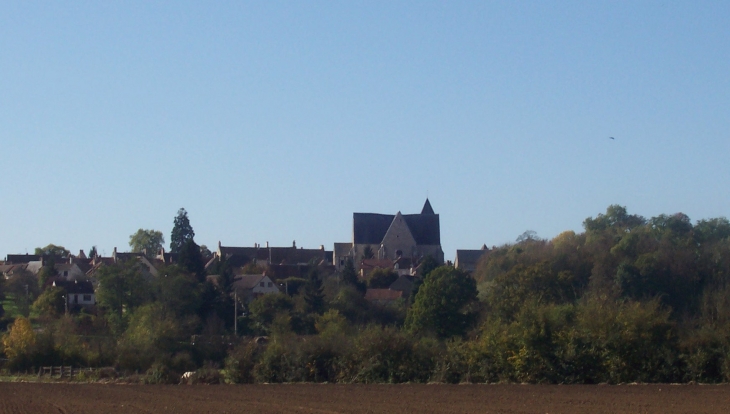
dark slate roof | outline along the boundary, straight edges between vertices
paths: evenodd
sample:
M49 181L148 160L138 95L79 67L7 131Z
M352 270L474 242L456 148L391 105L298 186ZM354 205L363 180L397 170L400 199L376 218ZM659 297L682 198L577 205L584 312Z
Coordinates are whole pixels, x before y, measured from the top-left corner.
M89 281L67 281L56 279L51 283L55 286L63 288L67 293L80 294L94 294L93 284Z
M326 252L322 249L299 249L292 247L270 247L270 262L273 264L306 264L311 263L318 264L323 261L327 261Z
M381 243L395 216L382 214L368 213L353 213L353 232L355 244L377 244Z
M380 244L394 219L395 215L380 214L372 213L353 213L353 240L355 244ZM440 228L439 215L435 214L428 198L422 210L421 214L416 214L402 215L412 234L417 244L422 245L440 245Z
M238 291L239 290L247 290L252 289L257 286L260 281L266 276L261 274L259 275L241 275L236 277L232 285L233 289Z
M485 253L489 253L489 249L482 249L478 250L457 250L455 259L460 267L470 266L475 267L481 258Z
M392 283L389 287L390 290L398 291L402 291L405 296L409 296L412 293L415 277L411 276L401 275L397 280Z
M427 198L423 208L421 214L435 214L433 209L428 198Z
M417 244L422 245L440 245L440 227L439 216L436 214L415 214L413 215L405 215L403 216Z
M353 213L353 231L355 244L380 244L396 215L389 215L370 213ZM411 215L402 215L412 234L417 244L422 245L440 245L440 227L439 216L436 214L413 214Z
M27 263L31 261L37 261L41 260L41 256L37 255L21 254L8 254L6 258L7 264L16 264Z
M456 256L465 261L475 262L479 260L483 254L487 253L488 251L479 249L481 250L456 250Z
M245 264L252 260L263 261L267 261L269 257L268 248L252 247L237 247L219 246L220 252L224 257L229 258L236 257L236 262Z

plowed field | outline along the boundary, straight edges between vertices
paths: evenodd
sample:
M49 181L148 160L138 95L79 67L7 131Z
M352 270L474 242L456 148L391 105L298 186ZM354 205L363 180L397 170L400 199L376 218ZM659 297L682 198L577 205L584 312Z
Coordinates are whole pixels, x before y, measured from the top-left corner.
M311 384L289 385L189 386L164 386L30 383L0 383L0 414L31 413L115 413L223 413L240 412L265 413L559 413L730 413L730 386L668 385L580 386L490 385L319 385Z

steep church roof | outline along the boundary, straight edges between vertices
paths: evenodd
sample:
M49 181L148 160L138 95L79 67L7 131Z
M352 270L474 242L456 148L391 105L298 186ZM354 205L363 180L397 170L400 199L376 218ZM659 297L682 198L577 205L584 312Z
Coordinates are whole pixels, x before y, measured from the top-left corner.
M431 214L431 215L435 214L433 209L427 197L421 213L422 215L427 214Z
M369 213L353 213L353 240L355 244L377 244L381 243L396 216L392 215ZM429 201L427 199L421 214L402 215L417 244L422 245L440 245L440 230L439 215L434 213Z

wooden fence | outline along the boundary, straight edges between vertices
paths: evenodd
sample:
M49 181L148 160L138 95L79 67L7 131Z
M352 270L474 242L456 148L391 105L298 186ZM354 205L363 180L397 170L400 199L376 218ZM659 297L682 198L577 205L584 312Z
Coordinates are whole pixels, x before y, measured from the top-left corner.
M52 366L48 367L41 367L38 373L38 377L45 376L47 375L52 377L67 378L71 377L76 373L78 374L79 370L75 369L71 366Z

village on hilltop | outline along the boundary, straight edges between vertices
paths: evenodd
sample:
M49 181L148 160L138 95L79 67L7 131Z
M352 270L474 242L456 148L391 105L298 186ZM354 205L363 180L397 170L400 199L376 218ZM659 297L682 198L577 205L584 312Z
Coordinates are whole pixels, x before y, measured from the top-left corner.
M393 278L380 287L366 288L365 299L371 302L384 304L410 296L415 282L421 277L422 266L429 259L439 265L444 264L444 253L441 246L439 215L434 212L430 202L427 198L420 214L401 214L353 213L353 241L334 243L334 250L326 250L324 244L315 249L298 247L295 240L290 247L277 247L255 243L251 247L225 246L219 241L216 251L206 251L204 257L206 278L216 284L219 276L214 273L221 260L225 260L233 272L232 293L248 304L258 296L272 293L288 293L288 281L304 278L313 266L322 277L339 277L350 261L360 280L367 281L374 272L385 272ZM44 280L44 285L64 288L65 308L75 310L92 307L97 303L95 291L98 285L96 275L104 266L131 261L139 262L146 277L158 277L160 269L178 262L179 254L167 252L163 247L152 256L145 251L132 253L119 251L115 247L110 257L103 257L94 252L88 255L82 250L77 254L69 254L63 257L33 254L8 254L5 260L0 262L0 271L6 280L25 271L37 275L43 267L52 264L53 274ZM445 263L467 272L473 272L479 259L490 250L485 245L479 250L457 250L454 263Z

